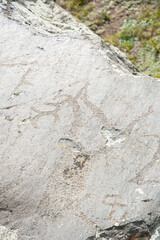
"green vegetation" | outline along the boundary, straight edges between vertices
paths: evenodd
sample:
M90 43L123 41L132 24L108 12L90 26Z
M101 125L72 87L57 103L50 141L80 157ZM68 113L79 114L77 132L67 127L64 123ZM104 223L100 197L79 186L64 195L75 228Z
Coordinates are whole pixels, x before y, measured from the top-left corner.
M148 7L143 7L140 11L139 17L136 20L134 19L125 20L119 32L111 36L105 38L105 41L110 43L114 45L126 53L129 58L139 70L145 72L145 73L154 77L160 77L160 3L155 10Z
M61 4L62 7L68 10L76 17L83 22L87 19L88 18L86 18L89 13L90 12L91 12L94 6L93 4L87 4L90 2L87 0L64 0L63 3L64 4Z
M99 4L92 0L60 0L64 3L60 5L69 11L80 20L86 24L89 28L97 34L101 36L105 41L117 47L122 51L125 52L128 57L138 69L146 74L150 75L154 77L160 77L160 0L127 0L129 1L117 0L113 1L109 0L104 0L102 4L99 0ZM119 19L123 18L121 26L122 27L118 26ZM117 29L112 32L112 28L114 29L115 25ZM108 32L109 27L111 24L111 30ZM120 16L119 18L116 16Z

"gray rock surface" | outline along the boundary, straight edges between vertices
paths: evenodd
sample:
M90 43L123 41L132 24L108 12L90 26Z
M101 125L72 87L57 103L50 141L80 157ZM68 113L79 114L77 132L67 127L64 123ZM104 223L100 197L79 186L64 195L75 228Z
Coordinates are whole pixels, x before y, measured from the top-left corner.
M160 80L142 76L120 51L106 44L83 25L55 4L47 1L10 1L0 0L0 94L1 98L0 109L0 224L16 234L15 238L19 240L79 240L94 239L130 239L139 235L142 239L149 239L153 229L155 231L154 239L158 239L159 229L155 230L159 222L160 210L160 121L160 110L159 106L160 94Z
M17 236L17 230L10 230L8 229L4 226L0 226L0 240L17 240L18 239Z

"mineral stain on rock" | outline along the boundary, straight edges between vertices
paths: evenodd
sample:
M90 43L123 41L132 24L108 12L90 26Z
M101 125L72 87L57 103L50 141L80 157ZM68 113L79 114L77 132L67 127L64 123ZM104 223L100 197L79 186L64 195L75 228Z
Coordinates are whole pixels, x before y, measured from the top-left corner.
M85 154L77 154L79 155L74 155L74 159L73 157L74 161L75 168L79 168L82 169L84 167L85 163L85 162L89 160L89 155Z
M85 165L86 161L87 161L91 158L90 157L88 154L84 153L84 150L76 143L72 140L68 138L61 138L58 143L58 146L63 148L64 149L68 149L72 154L73 162L72 166L68 167L65 168L63 174L68 177L72 177L76 172L77 169L82 170Z

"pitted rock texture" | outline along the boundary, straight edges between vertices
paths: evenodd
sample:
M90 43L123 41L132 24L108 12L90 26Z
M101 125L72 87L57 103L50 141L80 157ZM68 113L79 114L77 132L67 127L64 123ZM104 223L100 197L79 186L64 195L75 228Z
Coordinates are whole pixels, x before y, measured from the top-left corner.
M159 164L160 156L160 113L159 109L160 89L160 83L158 79L132 74L136 69L125 57L113 48L104 44L100 38L96 36L85 27L53 3L45 3L41 1L8 1L0 0L0 27L1 31L0 40L0 154L0 224L16 232L18 240L82 240L95 236L97 231L111 229L115 226L127 226L128 223L141 222L151 231L160 214L160 168ZM63 27L63 18L67 15L68 28ZM57 9L62 11L57 16Z
M17 231L7 229L6 227L2 226L0 226L0 240L18 240L17 235Z
M110 147L115 144L120 143L128 139L127 133L124 132L118 129L116 129L113 127L109 127L103 126L101 130L102 135L103 135L106 140L106 144L109 148Z
M86 38L92 40L97 47L97 50L112 64L114 61L115 67L119 69L121 67L124 72L126 68L135 74L138 72L138 71L132 63L127 59L125 55L116 48L103 43L103 42L99 37L94 35L92 31L91 31L84 25L65 11L62 8L55 4L53 0L16 0L18 1L10 0L0 0L0 6L4 12L4 16L11 19L16 21L30 29L33 32L40 33L47 36L52 36L52 34L67 33L67 35L74 33L74 38L79 38L81 34ZM78 35L77 37L76 32Z
M153 233L151 239L152 240L160 240L160 227L157 227Z

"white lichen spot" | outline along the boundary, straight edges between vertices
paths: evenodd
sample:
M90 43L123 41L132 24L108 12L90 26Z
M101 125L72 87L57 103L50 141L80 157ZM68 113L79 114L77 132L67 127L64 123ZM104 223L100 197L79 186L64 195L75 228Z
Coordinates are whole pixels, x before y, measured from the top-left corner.
M116 221L114 225L117 227L119 226L119 223L117 222Z
M160 236L160 227L158 227L152 235L150 239L151 240L158 240Z
M141 194L145 194L141 188L137 188L136 191L137 192Z
M123 142L128 139L128 134L120 130L113 127L109 127L103 126L101 130L102 135L103 135L106 140L106 144L109 148L110 147L113 145Z
M0 240L18 240L17 231L18 230L11 230L7 228L4 226L0 226Z

